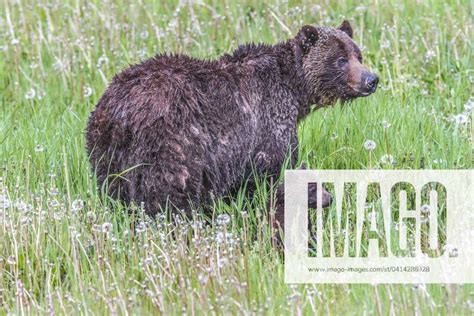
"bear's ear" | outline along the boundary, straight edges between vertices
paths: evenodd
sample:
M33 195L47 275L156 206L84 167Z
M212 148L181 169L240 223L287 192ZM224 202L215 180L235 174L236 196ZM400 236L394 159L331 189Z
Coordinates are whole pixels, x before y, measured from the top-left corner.
M347 20L344 20L338 28L340 30L347 34L351 39L353 36L353 30L350 24Z
M298 33L297 38L298 43L303 53L307 53L312 46L317 42L319 36L316 28L312 26L308 25L302 27Z

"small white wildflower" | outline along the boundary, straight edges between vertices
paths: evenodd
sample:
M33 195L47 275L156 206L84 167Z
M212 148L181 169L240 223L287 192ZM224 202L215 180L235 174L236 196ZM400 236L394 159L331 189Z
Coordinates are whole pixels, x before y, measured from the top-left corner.
M15 208L20 212L29 212L34 207L31 205L26 203L26 202L19 200L15 203Z
M143 260L143 262L145 265L149 265L153 263L153 259L151 256L146 258Z
M224 243L225 239L224 233L222 231L218 231L215 236L215 241L219 244L220 244Z
M44 147L42 145L38 144L37 144L34 149L36 153L37 152L41 152L44 151Z
M433 164L442 164L446 162L446 160L442 159L434 159L433 162Z
M149 35L149 34L147 30L143 30L140 34L140 37L143 39L147 39Z
M59 194L59 190L55 187L53 187L49 190L49 194L53 196L57 196Z
M223 257L222 259L221 257L218 261L218 267L221 268L225 267L229 262L229 260L227 258Z
M226 226L230 223L231 219L229 215L227 214L221 214L217 216L216 223L221 226Z
M107 57L104 55L100 56L97 62L97 68L101 68L103 65L107 65L109 61Z
M112 229L113 228L113 224L109 222L106 222L102 224L102 231L105 232L110 232Z
M64 61L63 63L60 59L56 59L55 63L53 65L53 69L56 71L60 72L64 70L65 66Z
M56 208L60 206L60 203L55 199L52 200L48 202L48 206L52 208Z
M390 48L391 44L390 41L386 40L384 41L382 41L380 45L381 48L384 49Z
M3 195L0 195L0 209L6 209L10 207L11 203L7 196Z
M375 141L371 140L367 140L364 142L364 146L365 150L369 151L373 151L376 147L376 145Z
M469 121L469 117L465 114L460 113L462 114L457 114L454 118L455 123L459 125L463 125L468 123Z
M83 94L84 98L88 98L92 95L93 91L91 87L89 86L85 86L83 89Z
M393 165L395 162L395 160L393 156L389 154L387 154L383 155L380 159L380 162L383 164L388 164Z
M18 45L20 42L18 39L14 38L11 40L11 45Z
M6 261L8 263L6 264L12 265L16 265L17 261L16 263L16 257L14 256L9 256Z
M431 50L428 50L426 54L425 53L425 57L428 61L435 57L436 55L435 51Z
M382 125L384 129L388 129L391 125L391 123L386 120L383 120L382 123Z
M142 221L138 223L135 228L136 233L139 234L143 233L147 230L147 226L145 222Z
M23 217L21 217L20 222L21 225L27 225L31 223L32 221L31 217L25 216Z
M25 93L25 98L28 99L33 99L35 97L36 93L36 91L32 88Z
M61 212L54 212L53 215L54 220L57 220L58 221L62 219L63 217L63 213Z
M465 104L464 106L464 110L468 113L470 113L474 108L474 98L470 98Z
M84 207L84 201L80 199L77 199L73 201L71 207L73 212L76 212L82 210Z

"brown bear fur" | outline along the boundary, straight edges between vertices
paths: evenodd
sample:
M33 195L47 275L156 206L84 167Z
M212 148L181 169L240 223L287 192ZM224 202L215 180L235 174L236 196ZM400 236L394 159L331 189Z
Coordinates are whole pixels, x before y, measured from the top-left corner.
M347 100L368 94L363 87L368 72L361 64L361 52L351 38L353 30L346 21L338 28L304 26L293 39L274 45L254 44L242 45L234 52L213 60L202 60L183 55L162 54L127 69L116 75L91 114L87 128L87 149L100 186L106 184L110 195L126 202L144 203L147 212L153 216L169 203L180 209L190 211L190 201L195 207L210 202L210 197L221 197L235 191L254 170L259 175L274 175L279 173L289 153L292 166L297 160L297 123L310 113L311 106L319 107L332 104L337 100ZM283 222L283 214L281 206L276 218Z

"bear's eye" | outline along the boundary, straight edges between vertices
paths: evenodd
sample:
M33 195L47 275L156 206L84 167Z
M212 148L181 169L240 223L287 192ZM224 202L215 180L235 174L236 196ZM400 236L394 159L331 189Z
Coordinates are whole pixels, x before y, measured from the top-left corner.
M363 59L361 55L358 56L358 60L361 64L363 61Z
M340 57L342 58L339 58L337 62L339 66L339 67L343 67L348 64L348 59L344 57Z

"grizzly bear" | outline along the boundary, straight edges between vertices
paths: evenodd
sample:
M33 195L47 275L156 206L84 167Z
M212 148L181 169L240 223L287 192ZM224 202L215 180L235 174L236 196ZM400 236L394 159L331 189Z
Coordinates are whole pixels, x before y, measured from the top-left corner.
M214 60L201 60L184 55L162 54L130 67L115 76L91 114L87 128L87 148L99 185L106 187L110 195L127 203L143 203L147 214L154 215L166 207L176 208L190 212L191 207L209 204L212 197L222 197L234 193L250 175L269 176L278 175L287 157L292 168L297 161L297 124L310 113L311 109L334 104L337 100L346 101L374 93L379 79L363 66L361 51L352 39L353 30L345 20L338 28L303 26L295 37L275 45L255 44L240 45L232 54L226 54ZM276 221L283 225L282 188L277 192ZM323 205L329 205L331 198L325 191Z

